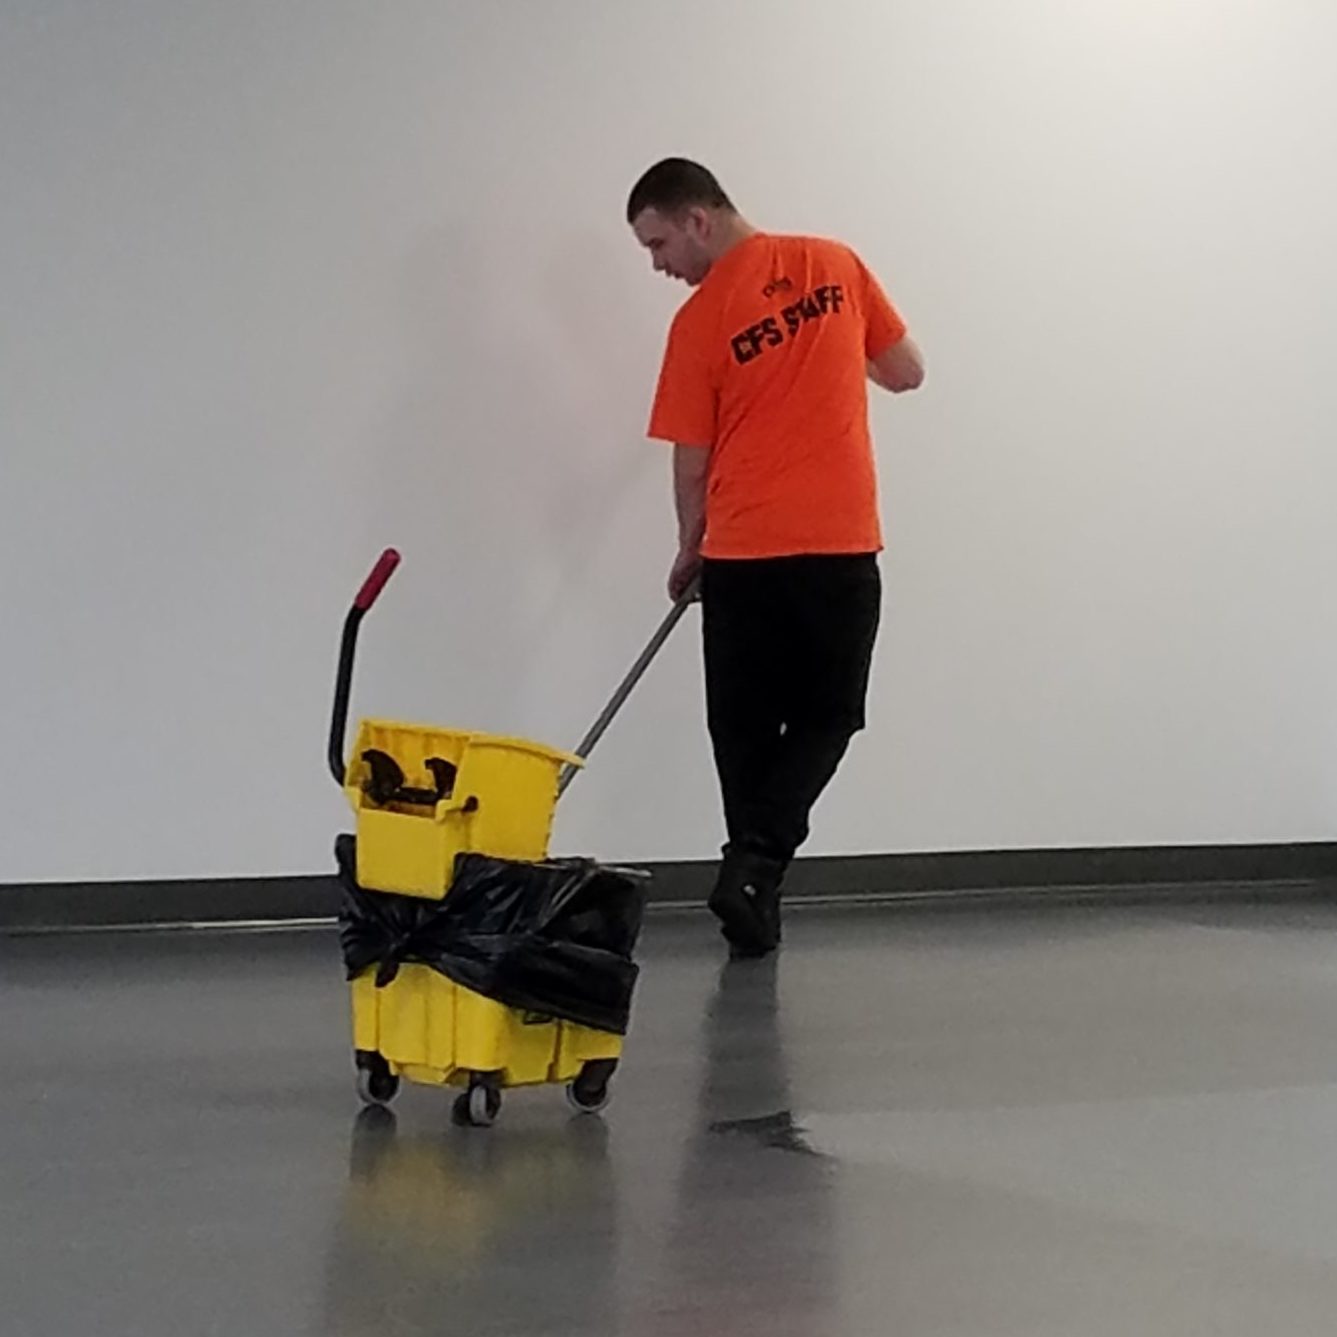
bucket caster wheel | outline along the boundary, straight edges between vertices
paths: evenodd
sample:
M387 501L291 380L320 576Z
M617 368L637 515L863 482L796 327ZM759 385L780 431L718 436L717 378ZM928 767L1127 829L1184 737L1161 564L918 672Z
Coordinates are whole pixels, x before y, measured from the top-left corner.
M585 1063L580 1073L566 1088L567 1101L578 1114L594 1114L605 1110L611 1098L610 1082L617 1065L617 1060L596 1060Z
M358 1095L367 1106L386 1106L393 1100L399 1091L400 1083L399 1077L392 1073L387 1062L379 1053L360 1051L356 1054L357 1075L356 1080Z
M459 1126L492 1127L500 1112L502 1101L501 1091L494 1083L474 1078L467 1089L457 1097L452 1108L453 1121Z

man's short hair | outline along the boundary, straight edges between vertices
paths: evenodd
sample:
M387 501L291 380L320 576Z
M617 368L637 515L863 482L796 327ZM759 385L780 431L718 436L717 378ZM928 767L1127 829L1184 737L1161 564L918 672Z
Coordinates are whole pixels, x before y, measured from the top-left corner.
M692 207L712 207L732 210L734 206L716 178L709 170L697 163L683 158L668 158L651 167L632 188L627 205L627 221L634 224L642 212L652 208L666 216L675 216Z

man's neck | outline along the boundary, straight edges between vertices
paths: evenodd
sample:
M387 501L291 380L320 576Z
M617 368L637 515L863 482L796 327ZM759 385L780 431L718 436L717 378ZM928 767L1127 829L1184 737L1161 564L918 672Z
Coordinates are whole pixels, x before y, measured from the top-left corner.
M721 228L717 245L712 256L712 263L718 262L725 255L741 243L758 234L759 230L739 215L732 215L721 221Z

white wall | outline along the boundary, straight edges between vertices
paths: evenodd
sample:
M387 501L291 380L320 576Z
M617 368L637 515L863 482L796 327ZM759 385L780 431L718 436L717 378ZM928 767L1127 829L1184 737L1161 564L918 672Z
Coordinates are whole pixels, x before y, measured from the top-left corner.
M258 874L321 870L346 811L322 767L329 684L345 602L382 545L401 545L407 562L365 631L356 708L574 742L658 618L672 538L663 449L640 439L663 332L680 291L652 277L621 222L626 188L652 159L678 151L709 161L757 223L840 235L860 247L905 310L931 361L925 391L875 408L892 550L872 723L819 815L811 851L1329 838L1337 796L1335 410L1337 11L1316 1L832 0L682 0L671 6L602 0L355 3L351 0L7 0L0 12L0 550L3 608L0 881ZM565 804L560 846L615 857L707 856L719 838L692 633L674 642Z

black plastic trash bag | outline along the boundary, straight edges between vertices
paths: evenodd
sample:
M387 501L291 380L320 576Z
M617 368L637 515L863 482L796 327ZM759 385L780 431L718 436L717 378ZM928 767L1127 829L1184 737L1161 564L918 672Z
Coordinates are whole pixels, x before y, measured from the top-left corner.
M335 845L343 891L340 921L344 960L350 980L375 966L378 987L390 982L404 961L432 967L459 985L534 1016L559 1019L624 1036L639 968L632 959L640 929L649 879L646 873L575 859L526 863L467 853L458 858L450 891L440 902L364 890L357 885L354 837L342 835Z
M342 892L339 918L341 942L348 979L353 979L373 966L377 967L376 986L383 987L394 979L402 962L423 960L418 953L422 932L441 911L438 903L400 895L366 892L356 882L356 841L353 835L341 835L336 839L335 852Z

